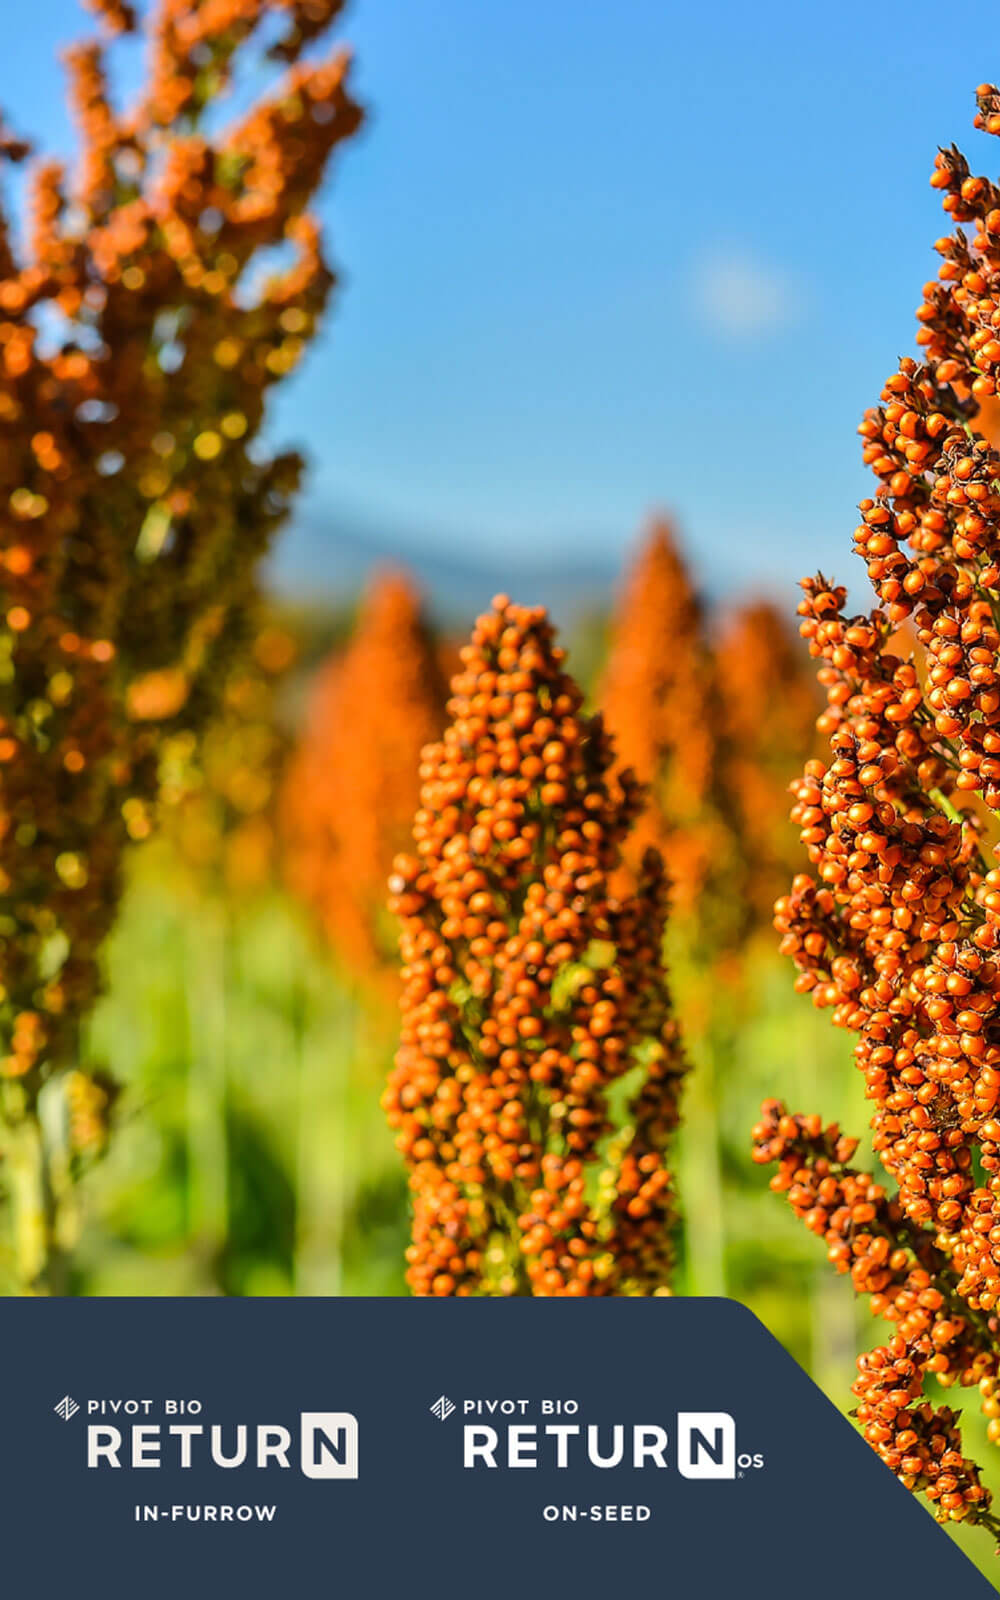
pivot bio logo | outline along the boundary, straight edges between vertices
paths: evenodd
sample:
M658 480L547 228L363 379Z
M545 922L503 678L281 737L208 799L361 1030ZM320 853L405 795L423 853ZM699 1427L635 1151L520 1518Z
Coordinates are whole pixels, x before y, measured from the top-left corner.
M353 1480L359 1477L359 1422L354 1414L344 1411L302 1411L295 1422L211 1423L202 1420L203 1406L200 1400L125 1400L90 1400L86 1402L85 1461L89 1470L173 1469L188 1470L205 1466L226 1470L239 1469L296 1471L312 1480ZM83 1408L68 1395L54 1409L67 1423Z
M583 1420L580 1403L573 1399L535 1401L507 1398L466 1400L462 1404L465 1417L492 1417L493 1422L465 1422L462 1427L462 1466L467 1470L488 1470L550 1468L558 1470L589 1469L629 1471L675 1467L681 1477L692 1480L733 1480L764 1467L764 1454L737 1450L737 1422L728 1412L677 1412L674 1427L667 1421L587 1423ZM445 1421L437 1403L429 1409Z

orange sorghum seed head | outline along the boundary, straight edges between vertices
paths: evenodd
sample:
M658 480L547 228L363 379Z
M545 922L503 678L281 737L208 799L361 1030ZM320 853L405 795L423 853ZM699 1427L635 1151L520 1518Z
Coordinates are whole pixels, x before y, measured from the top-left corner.
M993 1395L998 1375L997 1318L975 1313L963 1299L959 1277L948 1254L928 1230L907 1218L899 1201L868 1174L849 1165L857 1143L815 1116L790 1115L780 1101L767 1101L753 1133L755 1161L778 1165L770 1188L785 1195L794 1211L811 1231L825 1238L829 1258L839 1273L850 1273L855 1292L869 1295L871 1311L895 1325L889 1344L860 1357L853 1392L859 1401L856 1416L865 1436L895 1473L911 1488L925 1494L943 1520L990 1521L991 1494L979 1482L978 1467L962 1456L956 1414L944 1407L934 1411L922 1395L927 1375L947 1387L978 1385L984 1394Z
M678 917L696 917L700 940L723 946L739 934L744 896L735 891L740 855L735 834L737 819L726 778L718 684L703 613L670 526L661 520L651 525L628 576L599 698L623 767L631 768L649 789L649 801L626 843L625 858L634 872L648 844L660 849L670 874Z
M324 60L301 55L342 9L338 0L223 0L211 6L158 0L147 20L153 43L151 79L130 108L117 110L108 88L102 44L90 40L68 52L69 96L80 137L73 171L43 161L29 182L26 226L15 231L0 218L0 906L0 1075L19 1079L30 1104L49 1071L75 1056L76 1030L100 986L97 954L118 902L123 848L156 806L162 734L203 728L218 699L244 615L254 607L253 569L288 511L301 467L296 455L267 456L259 440L271 388L295 367L314 332L334 281L309 206L332 152L360 125L343 52ZM278 64L257 101L227 129L209 115L209 102L258 43ZM107 33L132 30L136 16L121 0L93 0ZM261 283L258 269L273 246L292 258L285 269ZM27 147L3 133L0 160L20 160Z
M923 1397L923 1375L920 1365L912 1359L905 1337L896 1333L888 1343L858 1358L858 1377L851 1388L858 1401L855 1416L868 1442L908 1488L927 1497L939 1521L985 1522L995 1532L996 1524L990 1513L991 1492L981 1484L978 1465L962 1455L958 1413L947 1407L935 1408Z
M675 1197L665 1151L678 1117L678 1091L684 1063L660 953L668 896L661 859L648 850L634 892L618 898L610 886L642 800L632 774L613 775L614 751L600 716L587 716L543 609L517 606L501 595L477 624L454 680L444 737L424 750L412 850L396 858L390 883L392 908L400 918L404 984L401 1043L383 1103L410 1170L415 1209L407 1279L416 1294L608 1295L666 1292ZM614 1131L608 1101L609 1087L636 1066L642 1068L623 1127Z
M743 605L726 618L715 647L723 752L723 775L737 821L744 892L754 927L766 927L771 919L774 901L797 862L798 848L794 828L788 823L788 770L815 749L819 697L815 680L779 610L765 600Z
M385 884L394 855L407 844L420 789L419 768L422 747L441 733L447 689L432 636L423 619L418 594L405 576L389 573L376 579L363 605L354 636L343 653L334 654L318 674L303 733L284 780L281 813L286 875L291 886L310 908L340 960L363 977L383 977L395 962L395 930L385 911Z
M925 1370L970 1382L952 1344L974 1326L992 1365L983 1377L993 1397L1000 1270L1000 868L988 842L1000 805L1000 528L997 386L1000 363L1000 189L971 172L955 147L939 152L932 179L957 230L936 242L942 263L937 280L926 285L918 315L921 359L904 358L860 426L864 458L878 480L854 536L879 602L869 615L846 615L844 590L819 575L805 581L800 623L829 702L818 724L830 747L826 759L809 762L794 789L794 812L813 871L799 875L774 909L776 926L799 972L797 987L857 1036L856 1055L873 1102L873 1148L896 1182L900 1223L931 1259L931 1294L943 1293L948 1306L932 1360L901 1331L902 1347L873 1353L858 1380L868 1438L948 1516L977 1516L988 1499L971 1465L957 1458L946 1489L926 1465L927 1430L955 1455L954 1418L917 1402ZM896 1460L893 1420L870 1412L883 1372L897 1362L910 1455ZM978 90L977 126L1000 133L1000 95L990 84Z

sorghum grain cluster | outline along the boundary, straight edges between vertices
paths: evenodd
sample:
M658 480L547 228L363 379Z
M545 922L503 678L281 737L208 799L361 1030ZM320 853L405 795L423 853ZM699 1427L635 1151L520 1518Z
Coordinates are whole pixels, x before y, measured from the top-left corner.
M650 789L650 800L626 843L626 859L636 867L647 845L658 847L669 867L678 914L685 915L702 901L720 844L717 693L702 609L671 528L666 522L653 522L629 571L599 698L623 766L629 766Z
M818 688L792 632L778 610L766 600L742 606L726 618L714 645L725 783L739 841L740 883L750 923L748 931L770 927L774 901L795 868L799 848L795 830L789 823L787 799L788 772L817 747L815 724L819 706Z
M294 454L267 456L258 439L269 392L297 363L317 325L333 281L309 204L335 147L357 129L361 114L346 91L347 57L305 61L300 53L336 19L341 0L159 0L149 19L151 75L131 106L119 109L110 95L103 44L92 39L68 51L71 107L79 130L79 156L71 173L49 160L34 166L22 247L0 218L0 1081L0 1142L16 1173L15 1194L46 1191L36 1102L45 1082L77 1059L77 1028L99 989L98 951L116 912L125 844L145 832L155 804L162 731L203 725L235 635L231 617L252 602L255 565L288 510L302 465ZM276 18L272 72L256 102L224 127L213 114L214 103ZM40 1283L49 1254L46 1218L20 1230L22 1281ZM96 7L111 36L138 25L131 6L105 2ZM130 714L150 685L173 685L157 716ZM291 262L262 280L264 253L276 246ZM25 144L4 135L0 157L23 160Z
M953 1264L927 1230L910 1222L896 1198L870 1175L849 1165L858 1142L843 1135L836 1123L824 1127L819 1116L790 1116L779 1101L766 1102L754 1134L754 1160L778 1165L770 1188L784 1194L798 1217L827 1243L828 1256L838 1272L850 1274L856 1293L868 1295L872 1312L894 1325L889 1341L861 1358L853 1392L859 1403L855 1414L867 1440L908 1487L927 1496L941 1520L983 1522L1000 1531L990 1511L992 1494L981 1484L976 1464L962 1456L956 1412L949 1407L934 1408L924 1397L924 1375L932 1375L943 1387L979 1385L984 1397L993 1395L997 1378L997 1318L975 1313L962 1298Z
M643 797L631 772L615 775L615 753L600 716L588 716L543 609L517 606L501 595L477 624L454 680L444 737L424 750L412 850L397 857L391 882L392 907L400 919L404 985L401 1043L383 1103L411 1172L414 1214L408 1280L416 1294L642 1295L667 1292L675 1201L666 1150L678 1118L678 1093L685 1066L661 955L668 894L662 861L654 848L645 852L634 891L618 898L610 888Z
M878 481L854 536L879 602L870 614L847 616L844 590L819 575L803 583L802 627L829 701L819 725L830 746L828 760L810 762L796 787L794 812L812 865L775 908L783 948L799 969L798 986L857 1036L856 1055L873 1103L873 1147L899 1188L893 1201L908 1228L927 1235L944 1264L934 1275L989 1332L990 1367L983 1380L986 1404L995 1403L994 1315L1000 1296L1000 873L987 838L1000 804L1000 458L994 445L1000 344L1000 191L953 147L938 154L932 180L956 229L936 243L943 264L918 309L920 359L904 358L860 426L865 459ZM921 1366L910 1348L865 1357L859 1379L867 1394L906 1392L917 1412ZM955 1463L956 1484L935 1494L903 1455L895 1469L933 1497L946 1515L966 1516L977 1503L975 1474ZM1000 133L1000 91L987 84L979 88L976 126ZM952 1418L933 1437L949 1457L959 1449Z
M649 801L625 845L627 865L636 870L648 844L660 849L670 874L678 919L695 921L701 943L706 935L714 945L728 944L741 917L735 811L725 777L718 684L704 614L670 527L660 520L651 526L628 577L598 698L622 761L650 788Z
M447 691L434 640L422 616L420 599L412 584L403 575L388 573L376 579L364 603L354 636L344 651L334 654L317 675L302 734L284 780L281 809L285 864L289 884L310 908L339 960L359 977L380 979L397 966L395 927L385 910L385 885L394 855L408 843L420 788L419 769L421 748L441 733Z

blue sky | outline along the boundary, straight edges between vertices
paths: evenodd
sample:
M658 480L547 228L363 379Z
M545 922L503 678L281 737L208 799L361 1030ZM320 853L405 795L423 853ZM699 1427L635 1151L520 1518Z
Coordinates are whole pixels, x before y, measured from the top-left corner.
M278 568L288 581L335 582L337 527L375 527L388 544L483 558L517 576L536 562L617 561L650 507L674 512L701 580L723 592L769 587L789 595L796 576L821 566L858 581L850 544L857 500L866 488L854 429L899 355L911 349L921 283L937 270L932 245L945 223L927 179L938 143L960 142L977 171L1000 168L997 144L971 129L974 85L1000 73L999 30L949 25L929 0L807 6L796 0L681 5L648 0L353 0L340 33L357 51L357 86L372 112L364 140L345 150L323 206L344 283L335 318L279 408L274 437L302 443L313 462L300 527L290 533ZM17 128L62 151L69 143L54 47L82 29L73 0L44 0L5 35L0 100Z

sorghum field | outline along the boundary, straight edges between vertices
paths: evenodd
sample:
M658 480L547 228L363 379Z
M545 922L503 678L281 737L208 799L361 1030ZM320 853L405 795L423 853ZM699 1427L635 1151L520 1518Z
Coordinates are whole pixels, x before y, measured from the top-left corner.
M860 598L809 568L808 507L801 516L802 599L700 592L697 529L651 513L596 606L545 608L517 583L463 612L397 563L312 595L276 588L268 558L294 516L304 461L277 442L273 410L300 360L336 364L339 293L325 222L365 125L335 0L154 0L146 12L99 0L65 60L78 154L64 167L3 123L0 157L15 173L0 242L0 1278L4 1293L95 1295L733 1295L755 1311L987 1572L1000 1526L991 1495L1000 1478L1000 525L1000 190L948 144L932 167L947 217L912 344L862 418L861 449L874 481L840 559ZM111 66L119 41L147 36L142 81L118 91ZM975 127L1000 134L1000 91L985 83L975 93Z

